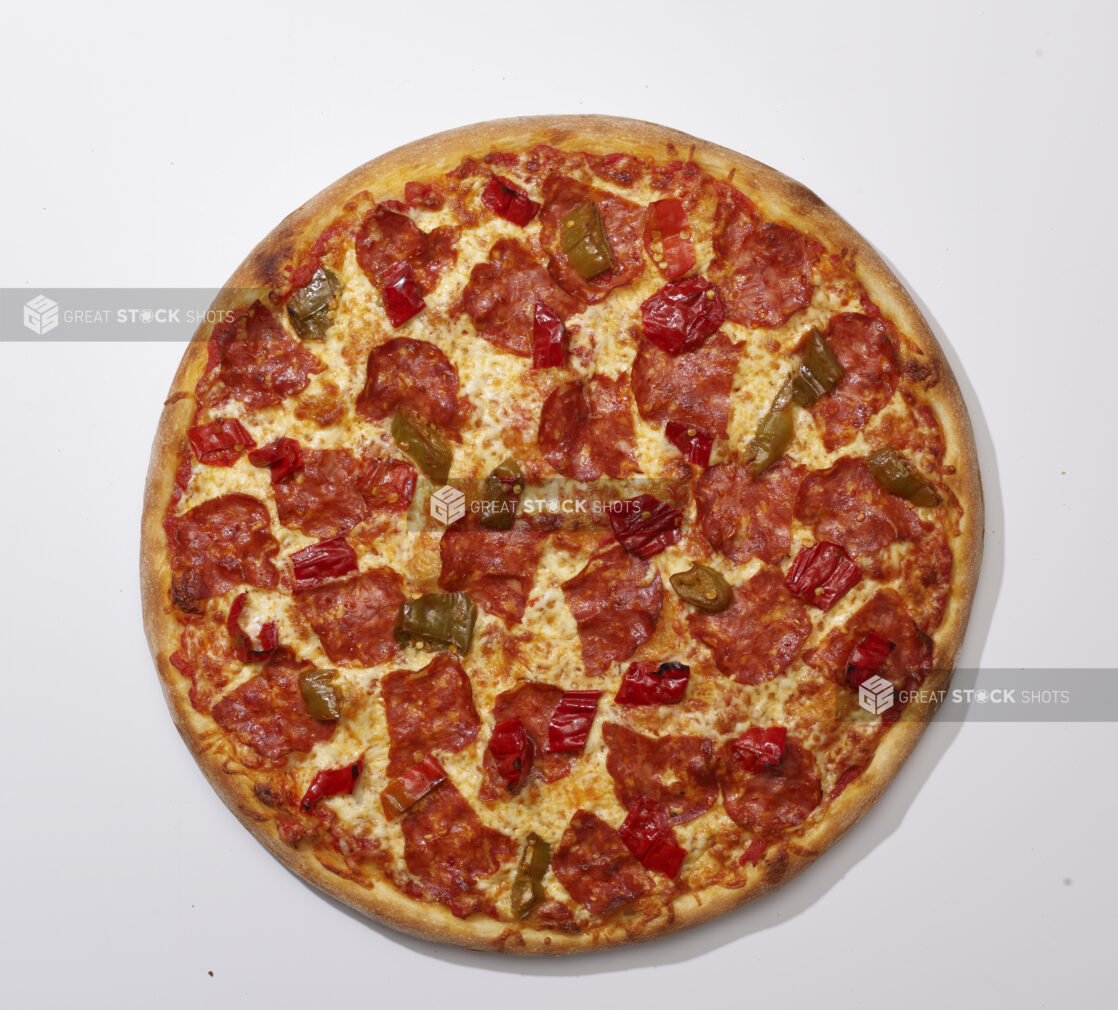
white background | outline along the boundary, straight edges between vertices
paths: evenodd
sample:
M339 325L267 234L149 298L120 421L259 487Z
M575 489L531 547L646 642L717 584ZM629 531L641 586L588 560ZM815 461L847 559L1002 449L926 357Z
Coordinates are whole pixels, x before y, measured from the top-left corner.
M755 156L811 186L883 251L925 308L958 374L975 423L987 495L987 553L963 666L1114 666L1115 332L1113 300L1118 232L1113 4L779 3L336 3L322 4L5 4L3 19L2 287L218 285L280 217L350 168L395 145L456 125L513 114L595 111L658 121ZM0 342L3 684L0 726L0 1003L13 1007L526 1006L897 1006L1100 1006L1116 995L1115 725L935 725L879 806L807 873L764 902L664 942L554 962L479 955L411 940L364 922L302 884L260 849L209 789L171 727L142 635L136 574L141 492L151 435L182 344Z

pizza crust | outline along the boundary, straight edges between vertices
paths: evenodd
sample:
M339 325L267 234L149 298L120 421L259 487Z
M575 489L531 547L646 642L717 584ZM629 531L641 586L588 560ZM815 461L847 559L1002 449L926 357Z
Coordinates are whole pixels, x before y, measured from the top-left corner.
M933 637L939 663L924 685L933 691L947 687L964 634L979 572L983 534L983 499L974 439L962 396L941 348L906 291L866 240L808 189L765 165L726 149L651 123L604 116L518 117L476 124L422 139L378 157L343 177L283 220L243 261L210 307L218 311L247 305L245 289L276 289L284 284L283 266L303 253L351 195L365 188L381 199L418 174L433 175L455 168L466 154L496 150L525 151L539 144L603 154L622 148L644 158L692 158L716 178L733 174L735 184L744 184L766 218L775 218L855 253L856 274L873 300L938 368L939 380L933 398L949 446L945 463L956 467L952 488L963 508L946 614ZM191 708L184 679L169 663L181 630L169 604L170 564L161 520L173 489L178 455L194 411L193 391L206 365L208 327L203 326L187 349L170 389L154 441L145 489L140 566L144 622L148 640L176 726L212 786L242 823L286 867L340 901L407 934L476 949L547 955L584 951L655 938L715 918L786 883L835 843L877 800L915 746L934 712L931 704L916 706L883 737L868 768L831 803L822 822L791 845L774 846L742 888L713 887L681 896L657 918L632 932L619 914L589 933L566 934L529 928L515 929L479 914L461 921L440 905L411 900L386 882L369 889L328 871L307 847L292 847L279 839L270 811L254 796L248 776L227 771L221 758L204 743L215 731L211 721Z

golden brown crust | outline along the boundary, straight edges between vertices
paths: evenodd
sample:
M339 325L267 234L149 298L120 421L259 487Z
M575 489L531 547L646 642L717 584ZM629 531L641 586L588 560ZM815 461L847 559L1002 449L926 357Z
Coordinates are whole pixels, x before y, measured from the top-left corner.
M245 304L244 289L270 289L283 285L282 267L304 251L348 197L363 189L380 198L398 190L422 165L425 176L449 171L466 155L498 150L521 152L540 144L600 154L622 149L647 158L692 158L716 177L729 177L755 194L761 211L853 253L857 276L872 299L939 368L934 400L947 436L947 465L956 467L953 488L963 508L947 611L935 637L938 666L925 685L935 691L948 685L965 630L982 557L983 501L972 429L960 391L938 343L906 291L869 244L811 191L772 169L739 154L652 123L602 116L520 117L476 124L426 138L378 157L345 176L287 217L240 265L212 305L218 310ZM206 363L205 327L188 349L174 380L155 437L147 479L142 524L141 575L145 630L177 728L211 784L244 825L286 866L337 899L406 933L466 947L528 953L567 953L650 939L712 919L781 885L814 861L874 804L916 744L933 713L932 703L916 704L883 738L868 768L830 804L826 817L791 847L774 848L741 889L713 887L685 894L633 936L618 919L591 933L562 934L535 929L511 930L507 925L479 915L461 921L440 905L413 901L386 883L370 889L329 872L307 847L292 847L278 838L273 819L254 794L246 775L228 773L219 755L205 745L213 724L191 707L182 679L169 662L181 630L169 606L170 572L162 519L172 492L179 455L193 411L193 391Z

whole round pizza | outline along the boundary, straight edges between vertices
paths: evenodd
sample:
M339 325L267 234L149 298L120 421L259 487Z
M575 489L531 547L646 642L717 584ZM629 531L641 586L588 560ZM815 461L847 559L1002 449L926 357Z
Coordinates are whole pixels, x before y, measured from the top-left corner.
M875 801L916 743L950 677L977 581L984 518L975 448L958 386L926 322L870 245L805 187L746 157L657 125L597 116L516 119L480 124L421 140L368 162L286 218L232 276L182 360L156 433L144 507L142 573L146 632L177 726L215 789L256 837L298 875L366 914L414 934L475 948L562 953L648 939L720 915L792 878L838 839Z

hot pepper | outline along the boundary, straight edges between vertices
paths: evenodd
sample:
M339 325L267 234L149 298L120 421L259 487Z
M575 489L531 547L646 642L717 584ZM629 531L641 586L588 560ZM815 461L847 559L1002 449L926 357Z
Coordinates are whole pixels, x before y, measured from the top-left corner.
M527 734L522 720L518 717L503 721L494 727L487 749L494 759L498 772L505 781L510 794L517 794L530 773L533 764L534 750L532 742Z
M567 335L562 320L552 309L542 302L536 302L534 308L532 342L533 369L563 366L567 356L566 342Z
M300 802L300 806L303 811L308 811L320 800L330 796L351 794L363 769L364 761L363 755L352 764L341 768L321 770L316 774Z
M453 458L452 449L439 430L415 413L404 408L397 408L391 423L391 433L399 448L411 458L425 475L437 484L446 484Z
M303 458L301 446L294 439L283 437L250 452L248 456L249 461L253 466L270 468L270 478L273 485L278 484L303 466Z
M732 600L732 591L729 585L719 572L706 566L696 564L691 569L670 575L670 584L678 596L686 602L702 610L710 612L720 612L726 609Z
M337 292L340 286L337 276L328 268L320 267L305 286L293 293L287 302L287 311L295 330L302 339L323 339L333 322L333 314L337 305Z
M669 283L641 304L642 328L645 338L664 351L674 355L696 349L724 323L724 310L718 290L705 278L698 276Z
M756 477L782 456L793 438L794 430L791 381L788 381L781 387L768 410L759 423L754 437L747 447L745 453L751 474Z
M427 756L410 768L407 772L390 782L380 795L382 808L387 818L392 819L405 811L432 791L446 779L446 773L434 758Z
M481 510L479 521L480 525L488 529L506 530L511 528L515 518L520 495L523 489L523 474L518 464L510 457L499 464L485 480L483 484Z
M731 749L733 756L749 770L756 773L770 767L778 766L784 759L787 735L786 727L774 726L765 728L751 727L732 742Z
M412 267L405 261L398 261L380 277L380 293L386 314L392 326L397 328L420 312L425 306L423 293L415 279Z
M545 894L542 881L551 863L551 846L535 832L529 832L519 864L510 889L510 903L513 916L522 920L544 898Z
M421 644L438 649L453 647L463 656L469 651L478 607L466 593L429 593L401 604L394 631L395 640L402 646Z
M560 243L570 263L584 279L589 280L611 269L613 264L611 249L598 206L592 201L587 201L567 213L562 219L560 229Z
M278 631L276 623L272 621L267 622L261 626L259 635L260 648L256 650L250 636L240 627L239 618L247 599L247 593L240 593L231 606L227 616L226 627L230 637L233 654L241 662L256 662L266 658L278 645Z
M341 717L341 695L333 682L337 671L326 669L315 669L301 673L299 679L300 693L309 713L314 719L322 721L335 721Z
M685 850L678 844L664 807L643 795L634 802L619 829L619 833L626 847L648 868L672 878L677 876L686 854Z
M553 712L549 727L549 737L547 749L549 753L582 750L587 740L597 709L600 691L567 691L562 697Z
M690 463L704 467L709 464L714 437L704 429L674 421L668 421L665 428L665 434L668 440L681 451L685 459Z
M860 582L862 575L861 570L838 544L822 541L801 550L789 570L784 581L786 588L794 595L826 611L830 609L843 595Z
M646 560L679 541L682 511L645 493L633 498L613 503L609 511L610 524L616 539L628 551Z
M484 189L481 196L482 203L496 214L514 224L524 226L528 224L540 209L542 205L530 199L525 191L504 177L494 175Z
M680 278L695 266L695 257L687 215L682 201L675 197L652 202L650 206L644 239L647 250L662 273L670 280Z
M869 632L855 645L848 657L846 671L846 682L853 687L858 687L878 672L895 646L893 642L889 641L876 632Z
M810 407L823 395L830 392L844 373L843 368L818 330L812 329L798 371L793 380L793 396L796 402L804 407Z
M888 491L921 506L934 506L939 504L941 499L905 458L895 448L887 447L874 452L866 461L866 466L879 485Z
M643 706L676 704L681 700L686 690L690 675L690 666L676 662L657 663L653 661L631 663L628 667L615 698L617 704L627 706Z
M339 577L357 569L357 554L343 534L310 545L290 556L294 571L296 590L311 587L328 578Z
M233 465L245 449L252 449L256 444L237 419L225 418L192 428L188 433L188 439L199 462L207 465L224 467Z

